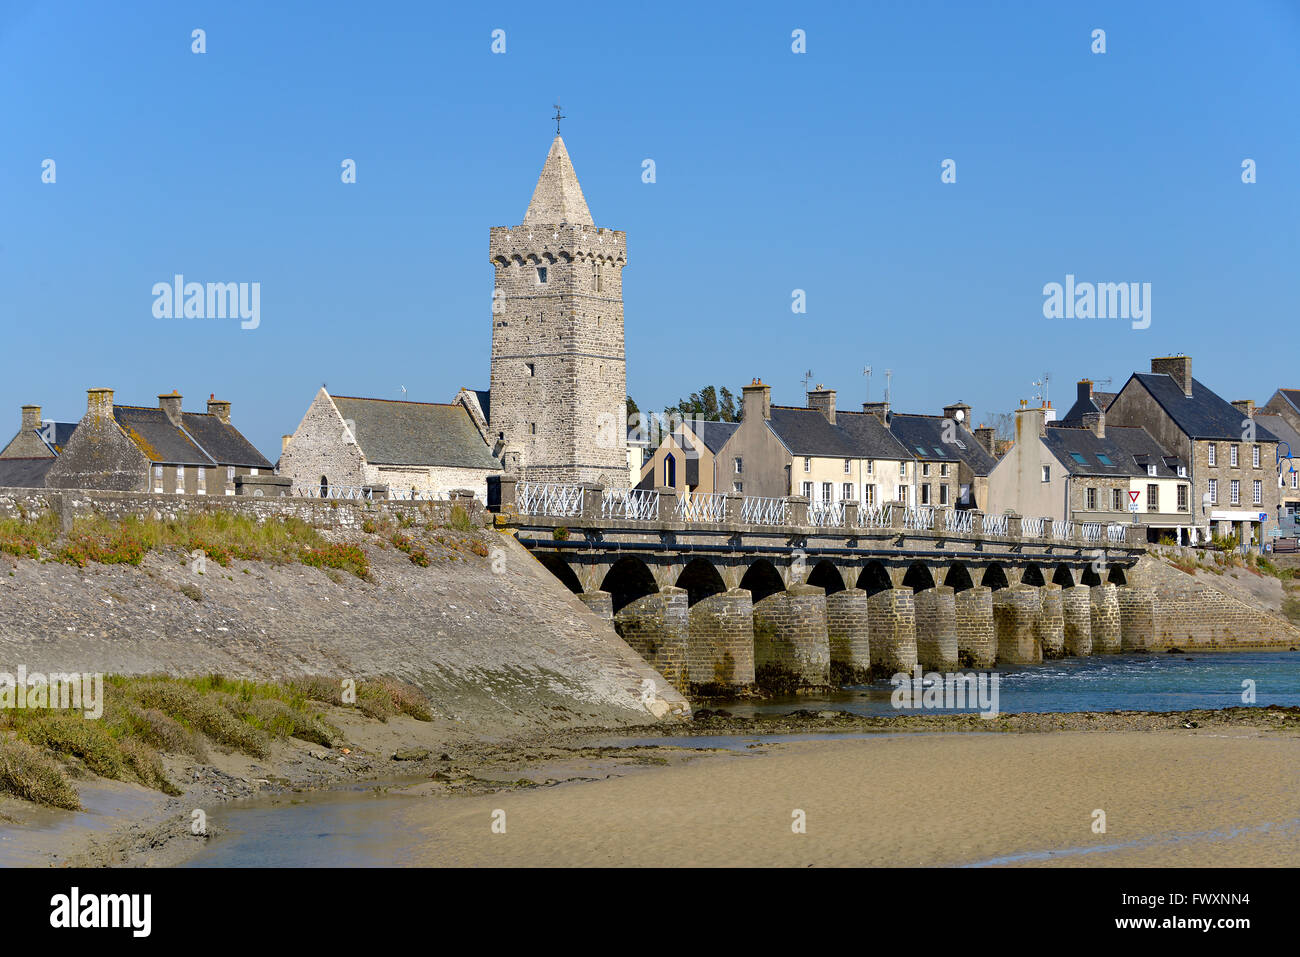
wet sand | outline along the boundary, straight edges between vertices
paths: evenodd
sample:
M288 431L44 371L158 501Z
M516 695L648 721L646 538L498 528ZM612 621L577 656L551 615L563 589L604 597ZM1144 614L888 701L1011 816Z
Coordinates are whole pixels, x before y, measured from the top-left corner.
M598 781L445 800L413 800L385 810L406 849L394 846L395 863L414 865L875 866L1029 865L1294 866L1300 863L1300 737L1245 728L1208 731L1059 732L1046 734L928 734L769 744L754 752L724 752L679 766L643 769ZM506 834L492 833L493 811L505 811ZM792 832L794 810L806 812L807 833ZM1106 834L1093 833L1093 811L1106 812Z

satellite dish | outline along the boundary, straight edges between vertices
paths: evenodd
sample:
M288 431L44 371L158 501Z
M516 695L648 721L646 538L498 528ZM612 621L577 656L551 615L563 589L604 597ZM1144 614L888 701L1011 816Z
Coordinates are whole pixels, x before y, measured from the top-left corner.
M954 417L957 422L962 422L964 419L964 410L959 409L955 413Z

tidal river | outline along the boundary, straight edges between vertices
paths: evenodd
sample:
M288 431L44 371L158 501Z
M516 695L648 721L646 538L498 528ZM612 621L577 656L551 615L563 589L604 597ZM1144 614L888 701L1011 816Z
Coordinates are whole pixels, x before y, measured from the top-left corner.
M223 833L190 866L583 865L843 864L989 866L1025 864L1300 864L1300 736L1233 727L1221 730L1067 731L1039 734L889 734L627 739L623 742L698 749L659 766L611 769L598 763L569 767L574 783L472 796L435 796L420 788L383 794L353 792L256 799L221 810ZM1243 682L1253 682L1256 705L1300 705L1300 652L1197 655L1139 655L1071 660L999 671L1002 712L1216 709L1243 705ZM888 681L824 696L715 704L741 716L812 708L892 715ZM1109 815L1110 829L1098 835L1091 814L1099 806ZM807 817L802 839L791 839L795 811Z

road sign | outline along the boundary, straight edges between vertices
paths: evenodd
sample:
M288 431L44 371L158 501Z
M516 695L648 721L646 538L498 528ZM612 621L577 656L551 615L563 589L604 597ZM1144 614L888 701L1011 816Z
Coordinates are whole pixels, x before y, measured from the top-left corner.
M1139 512L1139 507L1137 503L1133 502L1130 506L1130 510L1132 514L1137 515Z
M1267 513L1259 513L1259 521L1262 523L1266 523L1269 517Z
M1134 491L1132 490L1128 492L1130 498L1130 502L1133 503L1133 508L1132 510L1136 511L1136 504L1138 499L1140 495L1140 491Z

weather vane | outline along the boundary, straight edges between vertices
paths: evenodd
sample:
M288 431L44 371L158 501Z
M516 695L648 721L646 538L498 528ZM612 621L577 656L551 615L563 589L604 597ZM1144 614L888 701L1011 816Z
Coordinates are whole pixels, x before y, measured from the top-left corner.
M556 122L556 135L560 136L560 121L566 117L562 114L560 105L558 102L554 105L556 112L554 118Z

